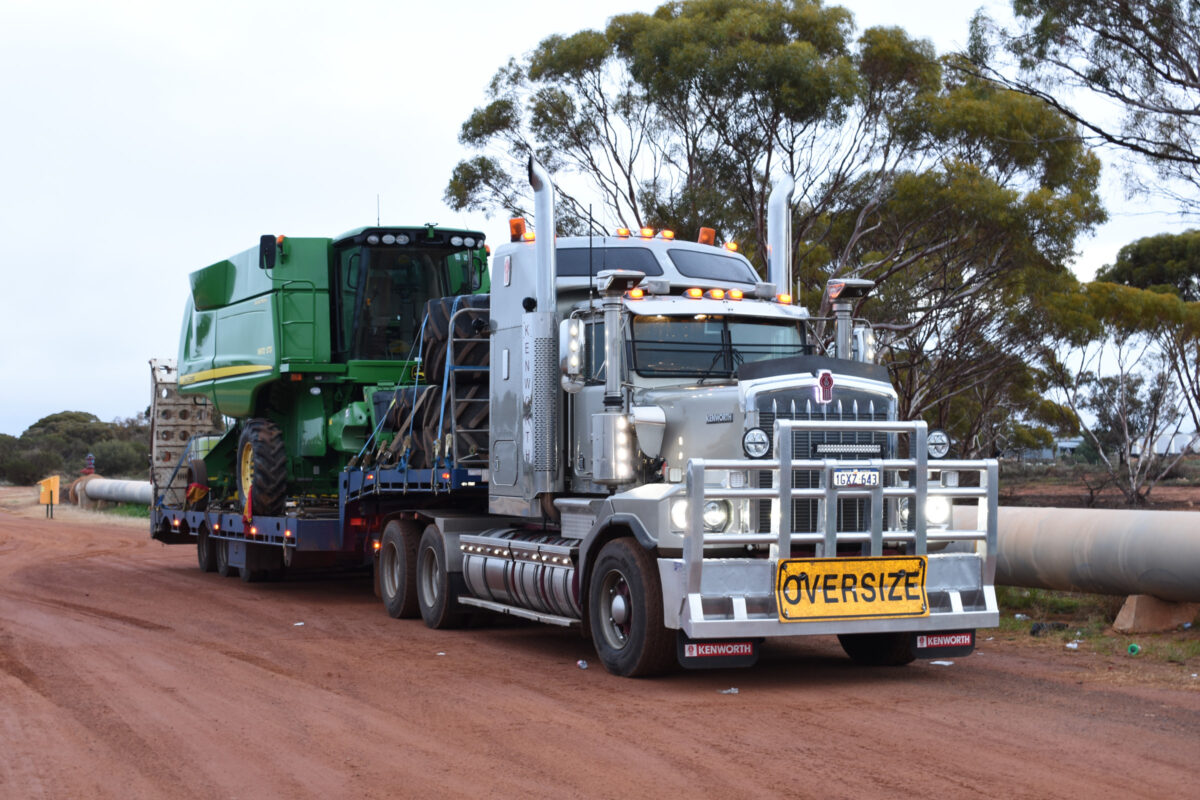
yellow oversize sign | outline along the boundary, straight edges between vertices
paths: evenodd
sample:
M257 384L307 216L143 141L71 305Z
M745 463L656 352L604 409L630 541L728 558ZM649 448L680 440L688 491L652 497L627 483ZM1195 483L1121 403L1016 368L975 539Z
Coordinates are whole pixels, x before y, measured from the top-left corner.
M927 616L929 612L925 586L926 560L925 556L897 556L876 558L858 558L788 559L779 561L775 590L779 621L784 622L911 617Z

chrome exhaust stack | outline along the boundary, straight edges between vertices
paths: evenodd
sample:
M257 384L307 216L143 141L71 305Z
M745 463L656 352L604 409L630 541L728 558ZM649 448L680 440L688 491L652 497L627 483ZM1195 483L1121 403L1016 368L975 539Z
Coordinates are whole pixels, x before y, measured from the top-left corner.
M768 281L774 284L778 293L792 294L791 247L791 202L795 186L794 179L785 173L775 181L768 200L767 217L768 246L767 250L768 270Z

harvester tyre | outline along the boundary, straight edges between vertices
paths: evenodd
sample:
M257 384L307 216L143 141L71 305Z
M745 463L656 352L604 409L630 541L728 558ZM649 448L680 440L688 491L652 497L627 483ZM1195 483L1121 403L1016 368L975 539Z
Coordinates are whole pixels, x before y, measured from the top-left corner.
M846 654L857 664L864 666L901 666L912 662L915 656L912 650L912 633L903 633L838 634L838 640Z
M417 591L420 613L426 625L433 629L446 629L462 627L466 623L467 615L458 602L458 583L448 571L444 537L436 525L428 525L422 535L417 553Z
M592 570L589 588L589 616L592 638L598 657L609 672L623 677L650 676L668 671L677 663L674 632L666 628L664 622L661 585L653 556L632 538L622 537L607 543L601 550Z
M202 511L208 508L208 496L207 492L200 498L192 502L186 502L186 492L190 490L191 486L196 484L207 488L208 484L206 464L202 459L193 459L188 461L187 472L187 490L185 490L185 509L196 511Z
M417 618L421 613L417 595L417 536L415 531L408 530L399 520L393 520L386 525L381 540L379 563L379 581L380 595L390 616L394 618Z
M197 537L197 556L198 566L201 571L207 573L217 571L216 541L209 536L207 527L201 525Z
M236 460L238 499L241 506L245 508L249 491L252 515L279 516L284 512L286 496L286 454L281 431L272 421L256 418L247 421L242 430L239 440Z

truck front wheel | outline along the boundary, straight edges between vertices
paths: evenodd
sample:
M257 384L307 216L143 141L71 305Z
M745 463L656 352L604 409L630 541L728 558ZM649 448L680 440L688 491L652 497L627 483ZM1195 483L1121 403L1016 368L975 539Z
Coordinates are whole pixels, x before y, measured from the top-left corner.
M632 538L614 539L602 548L594 566L589 591L589 617L593 642L599 658L609 672L625 677L653 675L666 671L675 663L675 636L664 625L661 587L655 562L651 555Z
M284 512L286 485L286 455L281 430L269 420L257 418L246 421L239 438L237 464L238 501L244 509L249 501L253 515L278 516Z
M382 600L390 616L394 618L414 618L420 615L417 593L417 544L415 531L407 531L401 521L393 520L386 525L382 536L379 557L379 586Z
M845 653L857 664L865 666L901 666L915 660L911 645L912 633L871 633L867 634L844 634L837 637Z
M418 548L416 573L417 597L421 616L428 627L435 629L460 628L467 618L457 601L457 593L447 567L444 537L435 525L429 525L423 533Z

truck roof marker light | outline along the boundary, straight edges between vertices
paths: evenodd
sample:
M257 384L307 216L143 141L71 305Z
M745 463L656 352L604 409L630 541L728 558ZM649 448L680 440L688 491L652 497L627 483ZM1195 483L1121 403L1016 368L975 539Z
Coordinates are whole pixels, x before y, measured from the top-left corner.
M721 300L725 299L726 294L725 290L717 288L709 290L708 295L711 299L717 300Z
M715 245L715 229L707 227L700 227L697 239L698 243L708 245Z
M522 235L523 241L528 242L533 242L535 239L535 233L531 231L525 231Z
M727 299L737 301L741 301L744 297L744 291L737 289L730 289L726 294Z
M640 230L640 237L644 239L650 239L654 237L654 229L650 227L642 227Z
M619 238L628 238L631 234L630 229L628 228L620 227L616 229L616 236Z
M776 295L776 301L782 304L791 305L793 300L792 295L787 293L781 293Z
M703 296L703 289L693 287L686 290L685 293L686 296L692 299L701 299Z
M510 229L510 241L515 242L522 241L526 232L526 221L522 218L511 218L509 223Z
M666 240L673 240L675 237L675 232L664 228L663 230L661 230L659 235Z
M738 252L738 246L736 242L729 241L724 244L724 248L732 252Z

